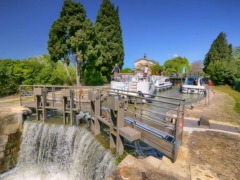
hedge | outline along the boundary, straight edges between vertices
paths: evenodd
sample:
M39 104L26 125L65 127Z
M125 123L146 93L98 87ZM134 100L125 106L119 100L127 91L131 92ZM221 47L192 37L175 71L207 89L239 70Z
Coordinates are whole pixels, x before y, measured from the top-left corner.
M238 90L236 91L240 91L240 79L234 79L233 84L233 89Z

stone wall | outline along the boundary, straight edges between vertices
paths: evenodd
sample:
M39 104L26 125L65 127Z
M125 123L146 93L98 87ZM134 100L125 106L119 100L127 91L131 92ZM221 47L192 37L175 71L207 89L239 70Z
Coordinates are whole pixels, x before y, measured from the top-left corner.
M4 112L0 110L0 174L6 171L15 167L17 163L18 153L20 149L21 138L22 130L22 116L23 111L16 112L8 111L4 111Z

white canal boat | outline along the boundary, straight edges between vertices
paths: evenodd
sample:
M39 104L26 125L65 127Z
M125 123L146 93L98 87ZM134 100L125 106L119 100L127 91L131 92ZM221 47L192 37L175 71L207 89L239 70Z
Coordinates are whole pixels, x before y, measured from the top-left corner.
M151 76L151 78L156 88L160 91L166 90L172 88L172 83L170 82L170 78L165 76Z
M206 90L205 86L203 85L203 81L201 76L190 76L186 77L184 84L181 85L180 90L183 93L204 93Z
M140 74L136 75L123 74L121 75L120 75L116 78L112 77L112 79L110 84L110 88L112 89L119 90L125 90L121 92L127 94L125 95L137 96L145 94L144 97L154 97L156 94L156 88L150 76L148 77L144 77L144 76ZM125 92L128 91L130 92Z

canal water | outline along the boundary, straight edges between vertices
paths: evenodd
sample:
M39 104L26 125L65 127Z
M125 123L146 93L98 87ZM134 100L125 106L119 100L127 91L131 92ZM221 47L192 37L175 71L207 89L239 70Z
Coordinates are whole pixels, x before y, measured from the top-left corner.
M157 93L157 95L162 96L172 97L185 99L186 104L189 104L196 103L200 100L204 98L204 94L203 93L199 94L194 94L182 93L179 91L179 87L176 87L176 86L171 89L170 89L163 91Z
M80 179L84 180L101 179L105 179L106 177L115 167L114 163L115 159L110 151L106 150L95 138L91 133L84 128L74 127L75 126L52 125L35 122L26 121L24 124L24 128L21 146L17 166L14 170L8 172L0 176L0 179L9 180L50 180L48 179L59 180L65 179L69 180Z

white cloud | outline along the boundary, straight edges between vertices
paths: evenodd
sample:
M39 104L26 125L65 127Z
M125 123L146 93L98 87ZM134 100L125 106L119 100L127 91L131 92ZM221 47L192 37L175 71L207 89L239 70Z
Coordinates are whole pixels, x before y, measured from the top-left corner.
M179 57L179 55L177 54L172 54L172 57L176 58L174 57Z
M175 53L170 53L172 54L168 54L169 57L174 58L179 57L179 55Z

